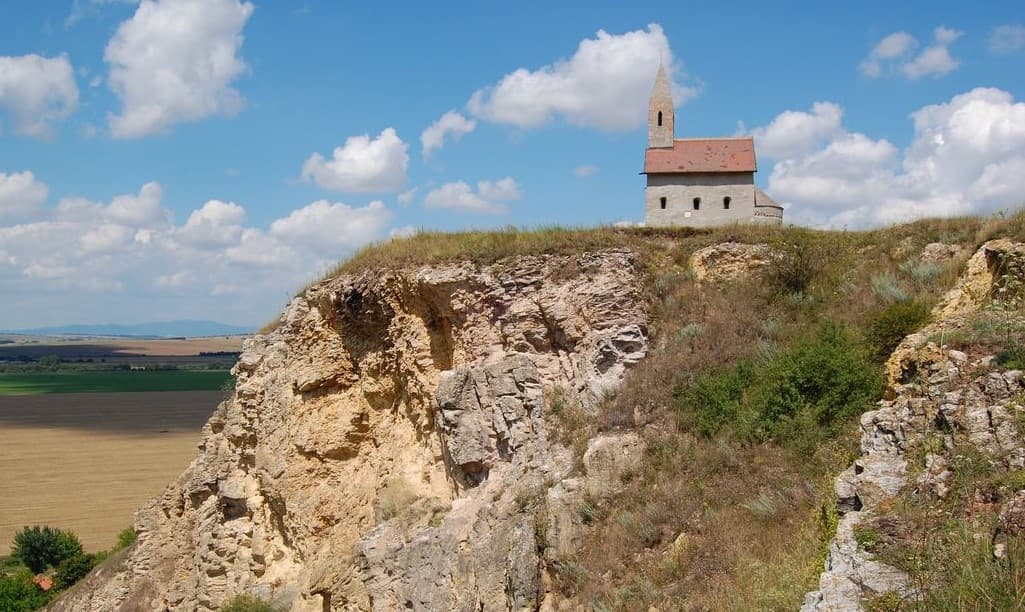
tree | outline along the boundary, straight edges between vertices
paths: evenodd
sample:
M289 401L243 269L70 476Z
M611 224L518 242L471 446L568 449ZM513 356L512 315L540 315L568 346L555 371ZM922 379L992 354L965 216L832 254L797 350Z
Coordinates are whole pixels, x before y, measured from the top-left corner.
M48 602L50 595L39 588L33 581L33 576L27 569L15 575L9 576L0 576L0 610L7 612L28 612L41 608Z
M57 567L63 560L82 555L83 551L81 544L75 534L69 531L64 531L47 526L24 527L15 536L11 554L18 559L34 573L41 573L49 566Z
M79 554L61 561L56 568L54 575L54 584L56 588L62 590L68 588L86 576L96 564L96 559L94 555L88 554Z

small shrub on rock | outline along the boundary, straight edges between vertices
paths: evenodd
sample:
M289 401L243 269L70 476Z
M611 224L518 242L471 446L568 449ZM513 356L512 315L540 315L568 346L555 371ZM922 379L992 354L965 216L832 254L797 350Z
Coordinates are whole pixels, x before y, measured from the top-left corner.
M241 594L236 596L226 604L220 608L220 612L276 612L275 608L269 603L255 596L248 594Z
M927 322L930 316L930 306L922 301L898 301L887 306L869 316L869 321L867 337L875 352L878 359L885 360L905 337L918 329Z

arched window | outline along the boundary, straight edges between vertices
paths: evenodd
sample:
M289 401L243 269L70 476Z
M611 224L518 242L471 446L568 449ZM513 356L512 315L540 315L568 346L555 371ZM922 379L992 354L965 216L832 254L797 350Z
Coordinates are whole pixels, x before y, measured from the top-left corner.
M660 205L661 209L666 209L667 207L667 197L661 197L660 200Z
M731 200L731 196L725 196L723 199L723 206L726 210L730 209Z
M663 124L663 115L662 111L659 111L657 117L657 125L661 127Z
M699 210L701 201L701 197L695 197L693 200L693 209L695 210Z

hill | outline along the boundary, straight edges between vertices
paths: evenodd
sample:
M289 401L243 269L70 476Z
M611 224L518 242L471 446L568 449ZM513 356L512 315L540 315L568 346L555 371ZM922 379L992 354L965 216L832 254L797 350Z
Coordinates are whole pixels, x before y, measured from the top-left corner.
M153 607L171 609L215 608L245 592L283 609L593 609L597 610L780 609L959 609L964 602L987 601L998 607L1025 597L1025 456L1020 427L1025 421L1025 213L1004 218L929 220L864 233L734 227L710 230L556 229L418 235L368 248L301 292L274 323L247 345L238 363L235 394L210 418L196 462L137 515L138 542L117 565L101 566L84 584L53 604L59 610Z

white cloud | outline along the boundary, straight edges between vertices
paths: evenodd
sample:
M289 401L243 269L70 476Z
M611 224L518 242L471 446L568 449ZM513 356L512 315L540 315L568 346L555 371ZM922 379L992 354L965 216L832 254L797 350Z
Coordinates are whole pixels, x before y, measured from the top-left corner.
M810 150L791 149L792 156L780 159L773 168L767 187L773 197L787 206L789 221L829 226L868 227L927 216L941 217L968 214L985 214L1020 204L1025 193L1025 102L1015 102L1009 93L993 88L978 88L952 98L949 102L924 107L911 114L915 131L911 145L902 152L886 140L878 140L840 128L826 142Z
M816 102L812 107L811 112L795 111L786 111L777 116L766 126L752 130L751 135L754 137L758 155L774 159L782 159L802 154L816 148L842 131L841 126L843 111L840 106L827 102Z
M138 4L139 0L73 0L72 7L70 12L64 23L65 28L69 28L73 26L84 18L97 12L100 7L118 4L128 5L133 4Z
M29 171L7 174L0 172L0 221L6 217L22 217L34 214L46 200L48 193L48 188L44 183L37 181L33 173Z
M595 166L591 165L583 165L575 168L574 171L574 175L582 178L591 176L597 173L599 169Z
M389 238L401 238L410 237L418 233L418 229L414 226L407 225L394 228L389 232Z
M303 244L321 256L337 258L367 243L369 236L379 236L390 220L392 215L382 202L374 201L364 207L351 207L345 204L320 200L294 211L287 217L275 221L271 224L270 233L289 242Z
M425 196L424 203L425 207L500 214L506 212L507 208L502 202L516 200L522 198L518 186L512 177L507 177L494 182L486 180L478 182L476 192L470 185L463 181L447 183L431 191Z
M324 189L355 193L398 192L407 181L407 172L409 160L408 145L399 138L395 130L389 127L382 131L376 139L371 139L368 134L348 138L343 146L334 149L332 159L328 160L318 153L314 153L302 166L302 179L312 181Z
M1009 54L1025 48L1025 26L1018 24L1007 24L994 27L991 31L987 41L988 49L992 52L998 54Z
M899 74L911 79L917 79L926 76L940 76L950 73L960 65L960 61L951 55L949 46L964 34L955 29L938 26L933 31L934 44L927 47L916 55L912 53L918 45L917 39L906 32L895 32L885 37L873 47L869 54L859 65L859 71L871 78L877 78L887 74Z
M243 42L242 30L253 11L252 3L235 0L143 0L132 18L122 23L106 48L104 57L110 68L107 81L113 92L122 100L121 114L108 116L112 136L119 138L133 138L166 132L177 123L196 121L212 115L232 116L240 112L244 104L242 96L229 85L248 68L238 54Z
M372 241L387 237L392 213L379 201L360 207L320 200L289 212L264 227L248 226L244 207L237 203L210 199L191 212L182 224L173 224L171 212L161 204L162 190L158 183L146 183L137 193L120 195L102 203L79 197L64 197L54 207L34 206L31 222L0 225L0 317L13 327L44 323L60 309L73 310L79 320L133 319L141 310L149 318L209 318L212 311L225 320L256 322L269 319L294 291L332 263ZM69 301L61 306L54 306L55 291ZM503 185L492 185L488 193L502 196ZM213 296L230 294L236 298L226 302ZM394 233L405 234L409 228L397 228Z
M149 227L166 225L170 220L170 213L161 206L163 190L160 184L155 182L150 182L143 185L138 195L122 195L115 197L103 211L103 216L113 222L133 227Z
M65 54L51 59L32 54L14 57L0 55L0 110L5 110L10 117L16 133L36 137L46 137L51 133L55 125L67 118L77 107L79 94L70 60Z
M418 189L416 186L412 188L398 194L397 199L400 204L407 205L412 202Z
M450 136L453 141L458 141L462 136L475 130L477 125L476 121L468 118L456 111L448 111L422 132L421 137L424 158L428 159L433 152L442 148L445 143L446 136Z
M875 45L866 59L858 66L862 73L873 78L881 76L882 72L882 60L889 60L906 55L910 51L917 45L916 39L907 32L899 31L886 36Z
M581 41L574 55L533 71L522 67L508 74L498 84L475 91L467 105L468 110L478 118L524 128L538 127L558 116L575 125L611 130L624 130L636 128L645 122L649 92L660 62L665 65L670 79L674 81L674 96L677 106L697 94L697 90L679 84L685 76L674 61L668 40L659 24L650 24L647 29L616 35L600 30L594 38Z
M243 207L231 202L226 203L218 200L210 200L199 209L192 212L185 224L176 236L183 241L199 247L217 247L236 243L244 230L242 223L245 217L245 211Z

